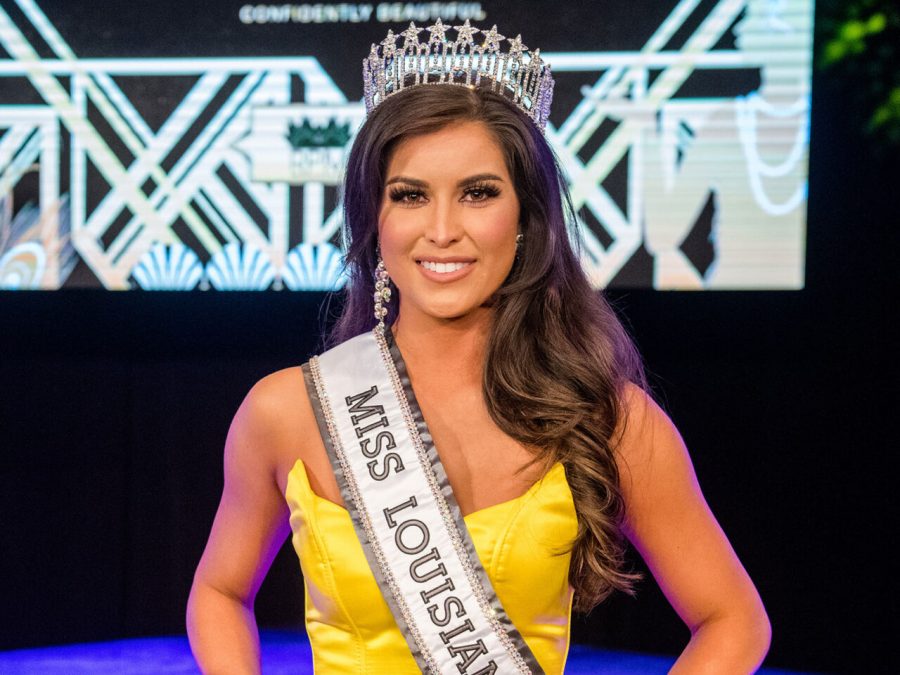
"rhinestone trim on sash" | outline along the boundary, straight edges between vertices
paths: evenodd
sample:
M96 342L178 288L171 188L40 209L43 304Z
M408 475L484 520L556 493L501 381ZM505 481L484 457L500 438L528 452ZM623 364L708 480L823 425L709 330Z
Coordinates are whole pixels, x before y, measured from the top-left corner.
M317 357L312 357L309 362L311 373L313 377L330 436L335 448L337 457L341 465L354 506L358 511L370 545L379 565L381 572L406 623L406 627L418 646L422 657L433 673L439 674L440 671L427 645L420 634L390 568L385 559L383 551L374 532L369 513L359 492L358 486L352 472L348 467L346 457L335 424L331 405L323 383Z
M411 413L406 395L398 375L390 349L383 334L375 333L376 340L392 382L395 394L400 402L405 423L415 446L416 452L431 490L440 509L442 518L449 532L456 552L475 593L479 606L503 645L509 653L522 673L532 673L503 628L497 620L495 611L486 597L483 587L474 570L457 528L433 471Z

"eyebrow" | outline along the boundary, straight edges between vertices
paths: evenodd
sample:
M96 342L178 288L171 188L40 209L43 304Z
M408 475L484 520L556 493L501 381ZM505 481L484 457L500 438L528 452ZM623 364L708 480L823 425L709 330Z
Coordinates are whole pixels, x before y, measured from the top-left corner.
M491 180L491 181L504 182L500 176L490 173L480 173L464 178L457 182L457 187L461 187L475 183ZM426 188L430 185L425 181L418 179L401 175L392 177L385 183L385 187L392 184L398 183L402 183L421 188Z

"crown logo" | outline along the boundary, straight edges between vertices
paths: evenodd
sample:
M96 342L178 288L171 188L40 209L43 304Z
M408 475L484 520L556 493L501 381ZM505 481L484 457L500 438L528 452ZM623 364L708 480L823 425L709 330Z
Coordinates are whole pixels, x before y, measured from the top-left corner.
M304 119L299 125L289 121L286 137L292 148L298 150L303 148L342 147L348 143L351 137L350 123L339 124L332 117L325 126L314 126L309 119Z
M548 118L554 83L549 67L540 57L540 49L530 53L518 34L513 40L498 34L496 24L487 32L471 26L468 19L463 25L453 27L457 34L456 41L447 41L446 28L439 18L436 23L426 29L429 35L427 42L421 42L418 37L422 30L413 23L397 36L391 30L379 45L372 44L369 56L363 61L364 95L367 114L390 96L411 86L443 84L476 87L481 86L483 80L489 81L491 90L505 93L515 105L525 112L543 132ZM499 49L504 40L510 44L506 53ZM473 36L481 32L484 38L480 45ZM402 44L397 43L402 36Z

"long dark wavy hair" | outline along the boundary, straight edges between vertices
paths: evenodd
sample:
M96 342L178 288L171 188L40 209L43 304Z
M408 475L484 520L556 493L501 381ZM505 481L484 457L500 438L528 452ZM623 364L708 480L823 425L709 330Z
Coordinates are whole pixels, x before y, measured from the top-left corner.
M483 392L490 416L505 433L538 453L533 459L547 467L563 462L578 518L578 533L573 545L569 580L575 591L575 609L587 612L614 590L630 592L638 576L624 569L625 540L622 533L624 507L615 457L615 437L624 422L623 389L629 381L647 389L642 363L633 343L607 300L590 285L578 258L579 241L571 201L555 155L536 125L503 95L482 87L418 86L390 96L372 112L358 134L350 152L343 191L344 240L349 279L342 311L325 344L331 346L374 328L373 301L379 215L387 165L393 149L404 139L433 132L458 121L483 122L499 143L518 196L524 240L510 274L493 298L493 319L484 357ZM395 287L387 326L396 318L399 294Z

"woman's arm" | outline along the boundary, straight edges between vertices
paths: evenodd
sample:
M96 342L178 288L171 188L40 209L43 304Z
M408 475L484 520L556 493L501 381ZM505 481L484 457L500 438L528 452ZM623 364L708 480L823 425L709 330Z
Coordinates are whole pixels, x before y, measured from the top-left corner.
M691 631L691 640L673 668L671 673L750 673L756 670L768 651L772 629L759 595L705 501L697 481L686 447L673 423L648 395L637 387L630 385L626 398L627 422L618 448L621 486L626 506L625 534L640 553L672 606Z
M196 572L188 603L186 619L191 648L202 672L214 675L260 673L258 633L253 610L255 596L275 556L289 532L288 511L276 479L278 449L291 442L282 409L285 405L282 383L292 374L282 371L263 379L253 387L237 411L227 437L224 454L224 489L208 542Z

